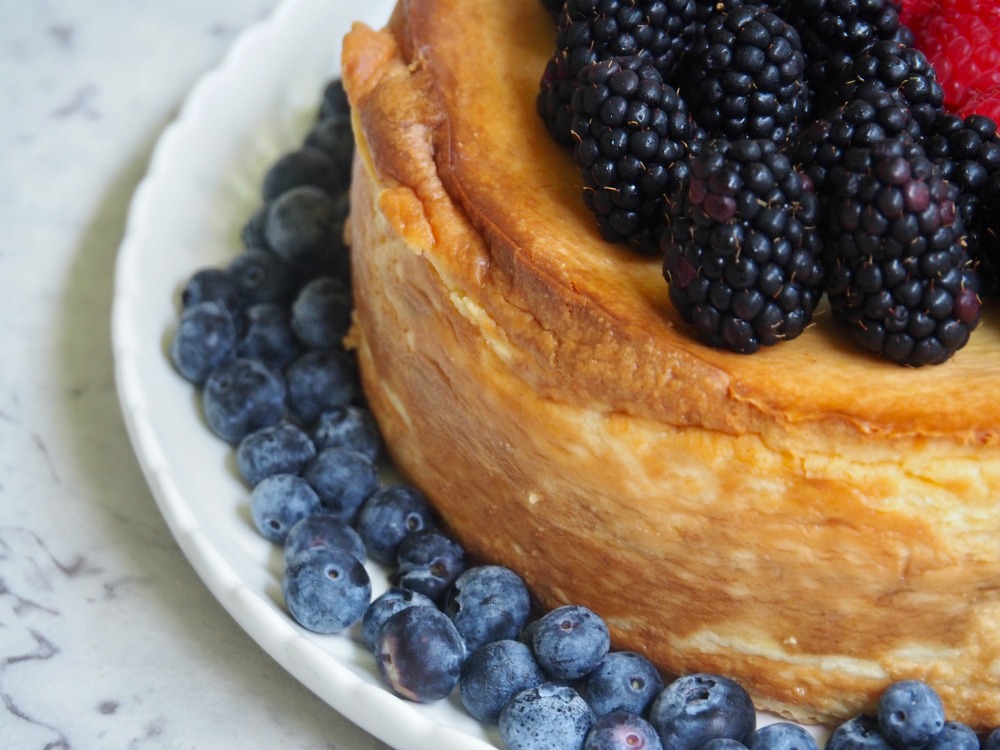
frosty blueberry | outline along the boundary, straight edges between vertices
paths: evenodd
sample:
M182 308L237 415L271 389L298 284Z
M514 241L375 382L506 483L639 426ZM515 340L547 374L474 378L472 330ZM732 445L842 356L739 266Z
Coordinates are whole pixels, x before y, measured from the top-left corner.
M363 639L370 649L374 651L377 645L378 637L382 627L389 618L397 612L412 606L428 606L436 609L436 604L430 599L424 595L407 589L393 587L388 589L371 603L364 615L362 621L362 631Z
M625 711L635 714L643 715L664 686L663 679L652 663L641 654L625 651L608 653L595 670L588 674L584 696L598 718L613 711Z
M353 521L361 504L379 485L379 478L376 466L362 455L346 449L329 448L320 452L303 470L303 476L317 492L326 510L343 520L349 522Z
M244 324L238 338L237 347L238 356L246 358L257 359L276 369L281 369L301 354L299 342L291 328L290 314L286 306L273 303L260 303L247 308L242 316Z
M278 423L284 414L285 385L281 375L257 360L237 358L215 370L206 381L203 393L203 403L206 420L214 433L228 442L236 444L251 432Z
M356 523L357 530L374 560L386 565L395 564L399 545L408 534L436 526L431 510L423 493L413 487L402 485L380 487L366 499L361 507Z
M610 649L610 636L607 626L599 616L588 608L578 605L565 605L549 612L538 620L534 628L532 644L536 658L544 669L555 678L573 680L584 676L597 667Z
M250 495L250 503L251 515L257 528L265 538L278 544L284 543L286 536L291 528L299 521L320 511L321 506L319 497L306 481L294 474L275 474L264 479L253 488Z
M362 563L366 562L367 555L363 542L352 527L328 512L319 511L296 522L289 530L284 542L283 558L286 565L300 552L310 548L323 546L340 548L351 553Z
M331 547L315 547L303 551L294 557L286 568L282 577L282 589L286 605L295 620L304 627L318 633L336 633L361 620L371 598L371 584L368 574L359 560L347 551Z
M586 736L582 750L662 750L662 745L656 731L647 721L637 714L626 711L614 711L598 718Z
M680 678L666 686L650 707L649 720L657 730L663 745L674 750L694 750L710 738L727 737L743 743L755 728L756 718L755 709L749 696L739 684L725 677L708 674L691 674Z
M937 693L926 683L915 680L904 680L891 685L883 691L878 704L878 721L883 734L895 746L915 749L925 747L943 728L945 721L944 707Z
M184 310L170 344L170 357L177 371L186 379L195 384L202 384L212 372L235 358L237 351L237 335L235 323L229 311L219 302L205 301L193 305Z
M284 422L251 433L241 440L236 450L236 463L240 474L249 485L255 485L268 476L283 473L297 474L316 454L316 449L308 435L295 425Z
M978 735L968 726L959 722L950 721L945 723L942 729L931 741L926 747L930 750L979 750L980 746Z
M181 294L182 307L186 309L200 303L209 301L219 303L234 316L243 308L243 301L241 288L234 278L225 270L218 268L205 268L194 273L185 286Z
M487 644L471 653L462 668L459 685L461 701L470 715L483 723L496 724L504 705L515 695L524 690L542 685L546 680L546 676L537 663L528 646L518 641L510 640L498 640Z
M530 597L526 586L520 576L508 568L495 565L485 565L467 569L460 574L447 593L443 609L452 619L471 652L492 641L514 639L527 622L530 612Z
M349 448L363 454L374 462L382 452L382 440L377 423L368 409L357 405L349 404L345 406L331 407L323 410L314 422L311 432L311 438L319 450L329 447Z
M831 734L826 743L825 750L891 750L892 746L882 733L876 717L865 715L860 715L840 724Z
M349 115L338 113L332 113L317 120L306 136L304 142L306 146L322 151L332 160L336 169L345 179L349 177L355 144Z
M464 643L448 617L435 608L413 605L392 615L380 629L375 649L379 673L395 691L406 698L419 702L430 702L447 697L458 683L461 667L466 655Z
M338 349L325 349L307 352L292 362L285 371L288 388L288 407L292 414L304 424L312 423L324 410L346 405L361 394L354 363L347 353Z
M461 545L437 529L427 529L407 535L397 550L397 569L394 582L398 585L424 594L436 601L440 600L446 590L465 568L467 563L465 550Z
M292 306L291 326L294 332L307 347L314 349L327 349L341 346L350 324L353 304L350 288L344 281L330 276L321 276L309 282L301 289Z
M308 272L320 269L332 254L343 252L343 229L347 206L319 188L304 186L287 191L270 203L265 226L265 237L269 246L277 256L295 268Z
M746 743L749 750L819 750L816 740L806 729L799 725L786 722L779 722L756 729L749 737Z
M580 748L595 719L588 705L573 688L546 682L541 686L524 690L514 696L501 711L498 724L501 737L507 750L554 750L562 748Z
M347 186L347 177L337 166L325 152L306 146L284 154L271 165L264 177L262 187L262 196L265 202L270 202L291 189L306 186L316 187L331 195L343 191Z
M298 289L299 282L295 273L285 262L268 250L258 247L251 247L235 257L227 267L227 271L236 281L240 288L244 303L248 306L264 303L288 304L293 300Z

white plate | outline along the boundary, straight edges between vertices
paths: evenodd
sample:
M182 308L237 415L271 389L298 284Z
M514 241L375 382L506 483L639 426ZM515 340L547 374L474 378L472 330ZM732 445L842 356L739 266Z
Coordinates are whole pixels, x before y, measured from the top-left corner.
M156 501L178 543L200 577L238 623L282 666L329 704L375 736L400 750L485 750L499 746L497 735L468 716L455 701L423 706L399 699L383 688L372 657L354 631L347 636L317 636L295 626L280 604L280 553L256 532L248 515L248 493L234 469L234 450L211 434L202 419L194 389L171 369L165 345L178 317L178 291L196 269L225 265L240 251L239 232L251 212L260 205L260 183L266 169L280 154L298 145L315 115L324 83L338 74L341 40L355 19L379 27L390 17L392 0L287 0L270 18L242 34L220 67L203 78L192 91L179 116L158 141L148 174L135 193L117 263L112 327L117 383L128 431ZM384 572L372 569L376 592L386 587Z

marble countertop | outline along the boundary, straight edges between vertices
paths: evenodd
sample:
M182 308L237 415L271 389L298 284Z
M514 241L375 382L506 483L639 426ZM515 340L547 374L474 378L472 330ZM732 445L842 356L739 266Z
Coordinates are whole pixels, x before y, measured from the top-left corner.
M197 78L216 64L239 32L271 11L279 0L116 0L50 0L0 3L0 318L0 745L9 750L61 749L252 748L371 750L385 748L318 699L254 644L209 593L175 544L146 485L128 439L115 390L110 329L115 260L132 193L145 172L152 147Z

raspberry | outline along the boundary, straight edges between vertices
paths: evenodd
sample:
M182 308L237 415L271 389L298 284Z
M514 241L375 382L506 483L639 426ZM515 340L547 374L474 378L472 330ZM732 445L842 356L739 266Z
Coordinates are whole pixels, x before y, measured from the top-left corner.
M995 88L972 94L958 112L963 116L975 114L988 116L995 121L1000 121L1000 85Z
M951 109L963 109L970 96L983 91L996 90L1000 87L1000 6L978 0L940 0L933 2L922 0L909 9L907 15L916 43L934 66L943 89L945 105Z

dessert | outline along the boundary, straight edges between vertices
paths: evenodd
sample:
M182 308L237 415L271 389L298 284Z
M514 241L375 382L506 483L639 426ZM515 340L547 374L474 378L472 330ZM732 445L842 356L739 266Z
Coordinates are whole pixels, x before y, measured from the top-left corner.
M354 113L357 144L349 219L356 311L355 341L365 392L399 471L423 490L472 557L509 567L521 574L545 610L569 602L591 608L607 621L615 648L644 653L667 674L713 671L739 680L762 707L801 721L830 722L873 709L884 687L901 679L925 679L939 690L950 718L981 728L1000 724L1000 403L990 395L1000 388L1000 319L988 305L975 337L944 366L905 369L861 353L822 308L800 337L747 357L698 344L669 302L659 261L602 240L580 198L580 175L569 152L554 143L534 111L539 75L551 50L552 21L538 0L488 4L443 0L408 0L381 32L357 25L345 41L344 74Z

